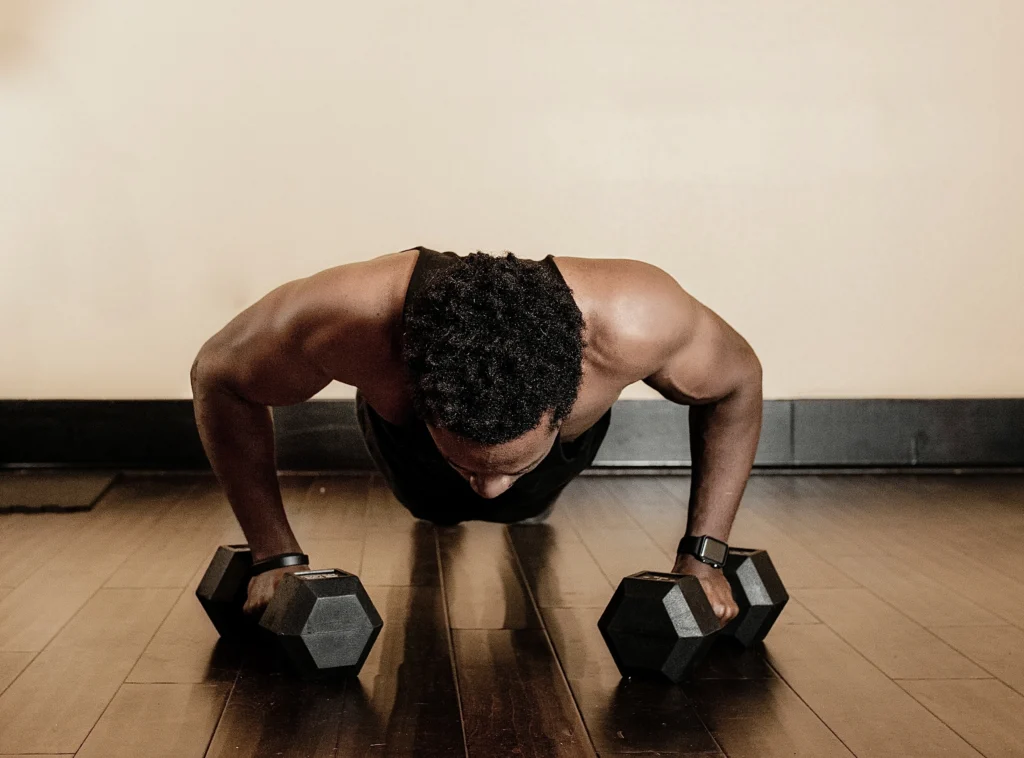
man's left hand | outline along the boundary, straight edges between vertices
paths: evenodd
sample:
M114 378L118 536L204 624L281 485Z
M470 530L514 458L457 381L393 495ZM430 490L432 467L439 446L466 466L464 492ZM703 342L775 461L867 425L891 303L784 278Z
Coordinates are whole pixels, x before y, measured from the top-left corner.
M737 616L739 610L728 581L722 571L700 561L693 556L686 554L677 556L672 572L682 574L692 575L698 578L714 612L723 626Z

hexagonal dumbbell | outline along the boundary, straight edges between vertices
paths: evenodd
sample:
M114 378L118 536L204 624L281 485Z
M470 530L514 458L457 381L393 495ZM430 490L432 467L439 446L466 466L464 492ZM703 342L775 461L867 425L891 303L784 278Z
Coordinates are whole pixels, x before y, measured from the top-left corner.
M247 545L223 545L218 548L196 590L196 595L208 616L222 638L232 639L250 634L256 626L256 619L241 612L246 600L252 564L251 553Z
M296 672L306 678L334 675L354 675L359 672L382 627L382 621L357 576L338 569L285 573L258 623ZM246 545L227 545L219 547L195 593L221 637L235 639L253 635L257 629L257 619L243 612L252 564L251 553Z
M297 672L307 678L325 674L356 675L365 661L382 627L381 619L357 576L338 569L327 569L289 573L283 577L259 622L260 626L274 635L281 650Z
M730 584L739 609L737 617L722 629L722 635L734 640L746 648L763 640L770 630L788 602L789 596L767 552L760 549L730 548L724 568L724 573Z
M788 595L766 552L762 550L736 548L730 550L724 570L740 610L738 616L722 629L698 580L694 576L654 572L641 572L624 578L598 622L598 626L622 675L664 678L677 684L688 676L718 638L728 638L744 646L749 646L764 639L788 600Z
M660 677L676 683L682 680L696 663L704 657L711 645L713 633L721 627L697 577L683 575L645 571L623 578L598 623L598 627L621 674L625 677Z

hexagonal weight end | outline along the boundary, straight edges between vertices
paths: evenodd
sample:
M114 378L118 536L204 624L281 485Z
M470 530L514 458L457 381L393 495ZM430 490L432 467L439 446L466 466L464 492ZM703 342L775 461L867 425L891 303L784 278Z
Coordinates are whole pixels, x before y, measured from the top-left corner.
M260 621L260 626L276 636L280 649L293 667L304 678L357 675L382 628L382 620L356 575L336 569L290 573L284 576Z
M237 637L250 633L256 624L241 612L246 598L252 563L251 553L247 545L222 545L217 550L196 590L196 596L220 635L227 638Z
M732 638L742 645L748 647L764 639L788 602L789 596L767 552L760 549L730 548L724 571L739 607L739 614L723 631L723 635Z
M623 579L598 622L598 627L622 676L655 677L677 683L683 680L706 653L712 642L712 633L719 629L718 621L697 578L690 576L653 572L640 572Z

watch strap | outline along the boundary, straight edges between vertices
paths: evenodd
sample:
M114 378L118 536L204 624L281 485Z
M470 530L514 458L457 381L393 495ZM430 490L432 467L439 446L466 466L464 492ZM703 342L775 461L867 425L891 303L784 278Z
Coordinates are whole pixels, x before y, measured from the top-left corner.
M269 557L253 563L250 574L254 576L273 570L291 566L308 565L309 561L308 555L302 553L290 552Z

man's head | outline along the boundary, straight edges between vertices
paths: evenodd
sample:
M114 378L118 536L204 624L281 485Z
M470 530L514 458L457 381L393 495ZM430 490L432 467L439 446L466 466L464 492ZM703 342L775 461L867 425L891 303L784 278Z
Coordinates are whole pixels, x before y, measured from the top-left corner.
M512 253L500 258L477 252L434 271L426 283L409 300L402 352L411 377L414 409L427 424L443 456L485 496L496 496L499 483L511 479L502 490L546 455L575 400L582 375L583 319L567 286L547 263L517 259Z

